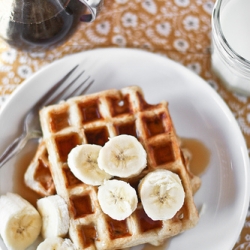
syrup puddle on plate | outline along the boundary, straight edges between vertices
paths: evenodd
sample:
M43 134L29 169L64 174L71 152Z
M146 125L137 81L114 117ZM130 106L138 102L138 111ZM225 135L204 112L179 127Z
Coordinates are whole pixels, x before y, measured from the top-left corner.
M209 150L202 142L197 139L189 138L181 138L182 144L183 147L188 149L190 152L192 156L190 162L190 170L193 174L197 176L201 176L206 170L210 161L210 156L211 152Z
M21 154L17 158L17 160L15 166L14 179L13 188L13 192L18 194L31 203L32 205L36 207L36 201L42 197L25 185L24 179L24 175L27 168L35 154L38 144L36 141L30 141L23 150Z

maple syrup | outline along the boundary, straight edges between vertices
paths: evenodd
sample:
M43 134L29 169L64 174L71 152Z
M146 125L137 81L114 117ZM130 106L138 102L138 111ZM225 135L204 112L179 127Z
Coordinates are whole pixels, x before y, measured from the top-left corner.
M140 227L140 231L143 233L149 231L149 230L160 229L163 227L163 222L159 220L157 220L155 221L148 217L144 210L145 209L139 208L141 209L137 209L135 213L136 213L137 219L139 223Z
M40 159L38 159L38 167L36 173L34 174L34 178L36 181L41 183L41 184L46 190L50 189L53 185L53 179L51 175L51 173L48 166Z
M187 148L190 152L191 152L192 156L190 163L190 169L193 174L199 176L203 174L207 168L210 160L210 155L211 153L207 147L200 141L196 139L188 138L181 138L182 143L183 147Z
M116 134L119 135L124 134L131 135L137 138L138 139L136 128L135 121L130 121L132 122L128 123L115 124Z
M52 132L56 132L61 130L65 128L70 126L70 122L69 117L68 108L64 108L66 109L61 112L52 112L50 115L50 128Z
M60 45L72 35L80 22L80 18L86 9L86 7L79 0L61 0L63 1L45 0L41 1L37 0L22 0L8 1L1 1L6 2L5 5L1 4L0 15L0 37L10 45L23 50L42 50L47 49L52 46ZM8 6L6 11L6 6Z
M34 143L29 143L34 145L33 149L27 150L18 157L15 165L15 169L13 179L13 192L18 194L28 201L34 206L36 206L36 201L42 197L25 185L24 179L24 175L28 166L30 163L35 154L35 151L37 147L37 143L35 147Z
M115 239L120 238L131 236L131 233L130 233L128 228L126 219L121 221L115 220L109 217L108 218L106 221L107 221L109 234L111 239Z
M159 114L153 117L144 117L143 120L145 128L146 133L148 138L152 137L156 135L165 133L166 130L163 123L165 116L164 112L163 114Z
M84 217L90 214L93 214L94 212L91 202L91 199L89 195L87 193L86 195L80 196L76 196L70 199L71 204L71 208L73 211L74 217L75 219L79 218Z
M57 150L59 154L60 160L64 162L67 162L68 155L71 150L78 145L81 144L81 141L77 133L73 133L68 135L62 136L58 136L55 140L57 148Z
M64 168L63 171L66 178L66 185L68 188L73 187L77 185L79 185L83 183L77 178L75 176L71 171L69 168Z
M100 112L98 104L98 100L96 99L86 103L82 103L78 104L79 109L82 115L82 122L83 124L95 121L103 118Z
M94 144L102 146L107 142L109 138L109 134L107 128L105 127L101 127L97 128L91 129L86 129L85 131L85 135L87 139L88 144Z
M98 239L98 235L97 234L96 229L95 227L91 225L86 225L88 226L83 226L78 229L78 233L83 237L81 237L83 246L86 248L91 246L94 242L94 241Z
M169 163L174 161L175 160L174 151L173 153L172 143L170 142L164 142L160 145L153 145L150 147L153 153L155 162L156 162L156 166L160 166L160 165Z

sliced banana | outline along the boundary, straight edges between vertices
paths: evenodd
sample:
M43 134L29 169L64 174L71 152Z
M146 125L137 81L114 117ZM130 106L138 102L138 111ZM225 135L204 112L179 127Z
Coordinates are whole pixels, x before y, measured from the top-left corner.
M46 239L38 245L37 250L76 250L75 246L74 245L71 241L70 239L64 239L60 237L51 237L53 238L48 238Z
M102 147L98 145L84 144L83 145L75 146L77 147L73 148L69 154L68 159L68 165L74 175L80 180L85 183L89 185L94 185L92 186L100 185L106 180L110 179L111 175L102 170L98 167L97 159L100 151Z
M98 162L99 167L109 174L114 176L126 178L127 177L131 177L137 175L146 167L147 163L147 157L146 152L143 147L141 143L133 136L127 135L120 135L110 139L102 148L99 153Z
M13 250L24 250L34 242L37 238L41 231L42 221L41 217L36 209L27 201L20 196L16 194L12 193L8 193L0 197L0 233L5 244L8 249Z
M136 209L138 201L137 196L135 189L125 182L120 180L117 180L113 179L115 180L110 180L106 181L103 185L99 186L98 193L98 200L100 205L103 212L108 215L112 218L116 220L123 220L132 214L135 209Z
M159 169L146 175L140 182L138 189L142 204L145 211L148 216L153 220L164 220L171 219L182 206L184 202L185 194L181 181L178 175L170 171L162 169Z
M68 233L69 227L69 215L68 208L66 203L62 197L58 195L52 195L54 196L50 196L42 198L37 201L37 207L39 212L42 217L42 228L41 232L42 236L44 239L54 237L63 237Z

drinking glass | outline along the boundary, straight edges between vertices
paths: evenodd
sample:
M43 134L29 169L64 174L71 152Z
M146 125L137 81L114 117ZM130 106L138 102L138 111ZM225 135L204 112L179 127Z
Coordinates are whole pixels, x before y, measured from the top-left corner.
M212 15L212 68L222 81L227 86L233 90L250 96L250 30L248 26L250 22L250 17L249 13L250 9L250 0L217 0L214 7Z

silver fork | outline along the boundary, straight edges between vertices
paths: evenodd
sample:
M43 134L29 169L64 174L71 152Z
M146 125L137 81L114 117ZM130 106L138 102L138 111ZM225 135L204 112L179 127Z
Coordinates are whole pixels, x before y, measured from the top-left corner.
M9 160L23 149L26 144L30 139L39 138L43 135L42 134L39 122L39 110L43 107L47 105L54 104L62 100L85 93L94 82L89 75L83 82L77 81L83 74L85 72L83 71L79 74L71 81L67 81L72 74L76 69L78 65L71 70L40 98L30 111L25 115L22 134L13 141L5 150L0 157L0 168Z

